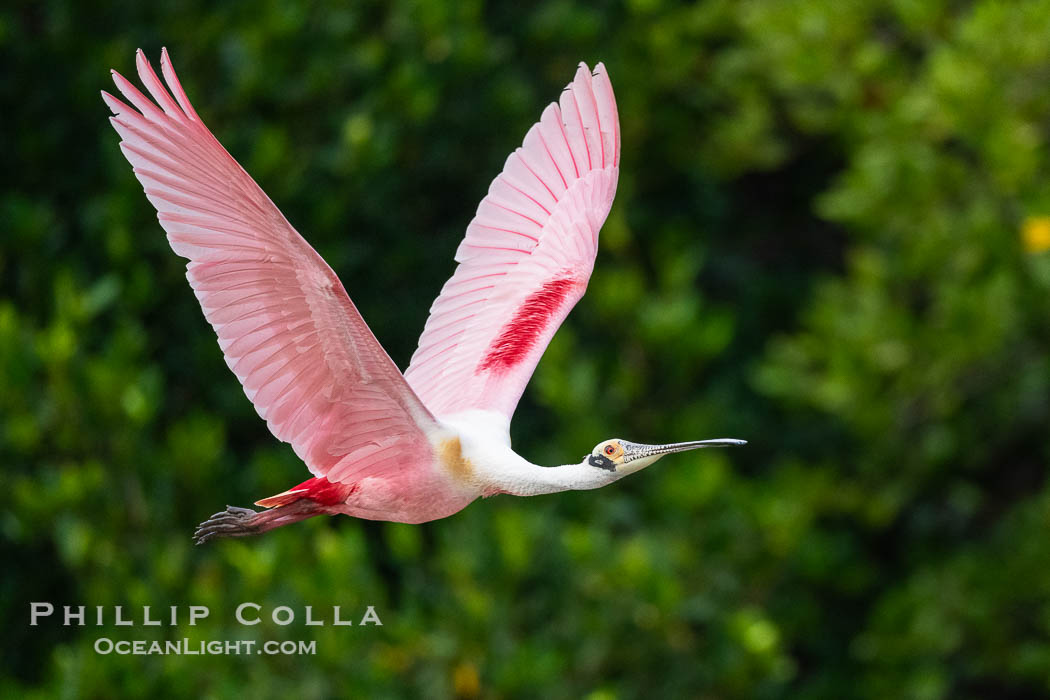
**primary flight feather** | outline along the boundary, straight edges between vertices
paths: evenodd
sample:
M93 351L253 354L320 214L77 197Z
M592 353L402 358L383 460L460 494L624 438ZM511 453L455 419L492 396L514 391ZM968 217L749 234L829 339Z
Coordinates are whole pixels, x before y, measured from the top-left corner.
M479 497L503 493L521 496L602 486L651 464L666 453L744 442L725 439L648 446L617 439L602 442L578 464L542 468L520 457L510 447L509 424L516 405L542 353L561 322L584 293L595 261L599 231L613 203L619 169L620 131L613 89L602 63L591 73L583 63L557 103L548 106L488 190L454 258L459 265L436 299L408 370L402 375L363 320L333 271L203 124L178 81L166 50L161 51L162 82L140 50L136 57L137 73L150 98L114 70L113 81L126 102L103 92L121 148L154 207L174 252L188 259L187 276L230 367L275 437L290 443L314 477L280 494L256 502L264 511L230 507L201 524L195 534L198 544L214 537L252 535L319 514L346 514L362 518L417 523L452 515Z

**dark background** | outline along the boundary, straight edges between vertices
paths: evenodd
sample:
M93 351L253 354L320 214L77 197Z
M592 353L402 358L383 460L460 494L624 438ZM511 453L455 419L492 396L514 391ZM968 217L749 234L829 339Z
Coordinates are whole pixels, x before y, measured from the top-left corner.
M1046 482L1050 409L1050 3L840 0L575 3L375 2L80 3L10 2L0 9L0 465L0 694L44 697L181 696L391 697L1010 698L1050 696L1050 495ZM147 201L120 153L100 97L113 67L131 77L138 46L155 60L167 45L186 89L206 123L335 269L378 337L403 369L473 211L508 154L582 61L607 63L624 129L619 195L605 228L589 292L551 343L512 425L515 448L535 463L565 464L612 435L644 442L730 436L749 439L748 448L681 455L601 491L481 501L445 520L416 527L322 517L254 539L192 546L193 526L226 504L247 505L307 478L291 449L271 437L230 374ZM28 601L114 606L210 605L211 617L199 627L28 627ZM317 640L317 656L99 656L92 650L96 638ZM302 605L328 616L336 603L356 617L375 604L383 627L304 627ZM232 611L242 601L297 609L294 625L237 626Z

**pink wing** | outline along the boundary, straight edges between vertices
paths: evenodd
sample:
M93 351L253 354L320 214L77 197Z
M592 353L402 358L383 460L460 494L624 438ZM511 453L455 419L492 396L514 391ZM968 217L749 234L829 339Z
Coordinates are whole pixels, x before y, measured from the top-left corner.
M154 101L150 101L117 72L113 74L116 86L135 109L104 92L103 99L116 115L110 119L122 139L120 146L154 207L174 252L189 259L187 277L218 339L226 360L258 412L276 437L290 443L315 475L346 483L407 468L429 468L433 452L425 433L435 426L434 419L411 389L365 323L333 271L287 221L274 204L211 134L187 99L165 50L160 61L170 94L140 50L137 55L138 74Z
M456 254L457 269L436 300L405 378L434 415L442 416L472 409L496 411L509 419L544 349L567 314L584 293L593 267L600 229L612 205L618 177L620 136L616 103L605 67L599 62L593 75L582 62L573 81L563 92L559 104L550 104L492 183Z

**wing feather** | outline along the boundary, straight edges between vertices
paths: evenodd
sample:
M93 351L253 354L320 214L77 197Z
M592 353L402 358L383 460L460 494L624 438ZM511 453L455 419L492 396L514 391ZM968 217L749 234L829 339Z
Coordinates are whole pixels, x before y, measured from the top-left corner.
M151 99L114 71L114 82L128 103L104 92L103 98L114 114L111 121L122 140L120 146L151 203L174 251L188 260L187 277L207 319L216 332L227 363L274 435L290 444L315 475L348 483L363 477L431 467L432 451L426 434L438 425L367 327L332 270L288 222L260 188L215 139L191 105L164 50L160 59L164 85L140 50L136 57L137 72ZM508 200L509 207L519 208L516 200Z
M507 158L502 173L493 181L455 256L459 264L433 305L416 353L404 377L435 415L446 416L469 410L495 411L508 422L539 358L559 325L584 292L593 267L599 231L612 204L618 178L620 133L614 94L604 66L599 64L593 74L582 63L571 83L526 134L521 146Z

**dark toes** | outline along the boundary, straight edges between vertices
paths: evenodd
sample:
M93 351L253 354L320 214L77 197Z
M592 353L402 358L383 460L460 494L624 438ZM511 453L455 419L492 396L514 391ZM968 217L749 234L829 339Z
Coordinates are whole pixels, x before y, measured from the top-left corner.
M193 535L195 542L199 545L217 537L236 537L256 534L257 529L250 523L257 512L247 508L228 506L226 510L216 513L199 525Z
M247 508L231 506L227 505L226 513L244 516L254 516L257 512L251 509Z

